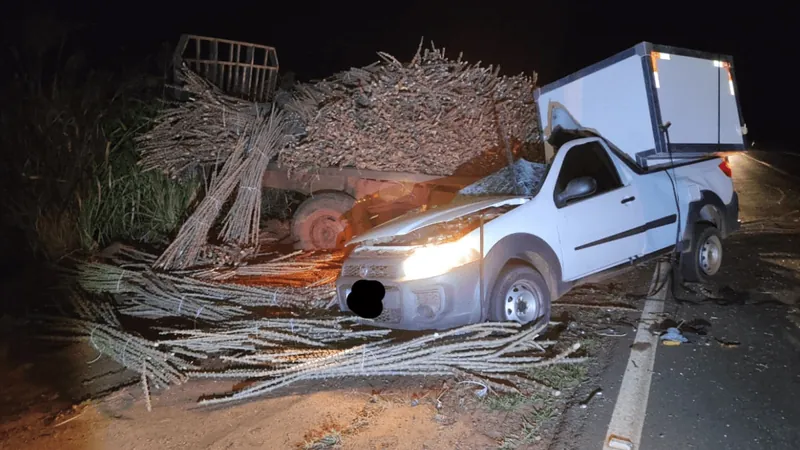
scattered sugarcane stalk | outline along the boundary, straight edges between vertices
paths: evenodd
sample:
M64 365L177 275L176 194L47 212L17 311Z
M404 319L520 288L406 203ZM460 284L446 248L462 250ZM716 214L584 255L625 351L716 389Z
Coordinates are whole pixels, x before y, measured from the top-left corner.
M566 307L571 307L593 309L620 310L625 311L639 311L636 307L624 305L614 304L583 303L569 302L554 302L551 306Z
M214 281L222 281L234 278L247 277L283 276L301 273L313 273L318 270L330 267L338 267L342 260L342 252L332 253L318 253L298 251L287 255L280 256L264 262L250 263L231 268L215 268L195 271L192 276L199 279ZM308 286L315 286L326 282L324 278Z
M225 403L264 395L298 381L346 377L439 375L473 379L498 392L514 392L521 388L544 388L523 374L528 369L556 364L580 363L586 359L570 357L581 346L574 344L554 355L555 341L536 339L542 327L524 326L514 323L481 323L407 340L392 336L392 330L364 327L355 317L333 316L314 318L289 317L216 321L210 326L211 320L198 328L151 328L161 336L154 340L149 340L123 330L115 315L114 304L101 298L74 295L72 302L76 318L48 319L49 339L67 341L86 341L101 353L139 374L147 407L151 410L151 387L159 388L181 383L191 378L223 378L257 380L248 388L219 397L200 400L201 404ZM111 280L82 281L84 287L128 290L116 295L131 296L141 281L114 273ZM160 295L174 295L173 289L196 286L184 276L161 274L157 283L176 283L162 288ZM221 371L206 371L198 363L213 357L228 367ZM154 273L146 266L131 270L135 263L128 263L127 273ZM90 263L95 270L104 264Z
M518 384L536 384L533 380L517 375L522 371L540 366L583 362L586 358L569 358L571 354L580 348L580 344L574 344L554 357L550 357L541 352L533 356L513 356L531 348L542 328L522 327L514 323L483 323L463 327L442 333L431 334L408 341L385 340L363 344L337 351L314 352L299 348L289 350L290 355L267 351L262 357L245 356L230 360L239 364L263 367L248 369L231 369L220 372L200 371L190 372L190 376L200 378L264 379L245 389L219 397L201 400L200 404L207 405L236 401L261 396L300 380L324 379L351 376L445 375L470 375L481 380L496 390L516 391ZM510 381L511 385L496 382L492 379Z
M142 366L141 379L142 387L145 400L146 404L146 408L148 412L152 412L152 406L150 392L147 379L147 361L144 361Z
M391 330L381 329L356 330L341 326L345 322L341 318L306 320L289 318L291 319L269 319L232 322L223 327L206 330L163 330L162 334L174 338L159 340L158 345L169 348L173 351L189 354L185 351L206 355L219 354L230 351L249 352L257 352L253 358L267 357L264 349L270 354L277 352L281 354L288 348L294 348L299 345L309 348L303 352L312 353L334 344L350 341L378 338L388 335ZM236 361L238 357L221 356L224 361Z

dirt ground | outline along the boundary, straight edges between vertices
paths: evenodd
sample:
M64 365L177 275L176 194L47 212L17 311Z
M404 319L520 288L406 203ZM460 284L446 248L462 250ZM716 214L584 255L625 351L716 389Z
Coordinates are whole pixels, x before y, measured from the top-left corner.
M651 271L646 267L629 272L611 282L579 288L561 301L631 306L614 309L554 305L553 320L560 322L547 332L564 343L581 342L584 354L592 357L588 364L538 369L528 375L550 387L529 395L479 395L483 387L443 378L361 379L297 385L270 398L257 399L241 404L211 409L196 406L197 399L205 395L226 392L236 387L231 383L200 380L153 394L152 412L148 412L135 374L120 370L112 361L97 357L96 351L83 344L72 344L64 348L44 347L27 338L21 339L25 323L5 316L0 353L0 382L4 386L0 411L0 449L192 449L293 449L546 449L555 432L564 432L559 422L565 408L578 407L587 389L592 387L592 379L603 369L605 348L619 333L632 333L638 302L627 294L646 292ZM114 389L118 383L128 383L127 387Z

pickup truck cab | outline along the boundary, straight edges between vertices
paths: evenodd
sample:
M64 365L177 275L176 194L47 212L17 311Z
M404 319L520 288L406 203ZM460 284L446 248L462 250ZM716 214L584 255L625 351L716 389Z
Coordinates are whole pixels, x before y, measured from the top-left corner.
M444 329L487 320L528 322L549 320L551 302L579 284L600 278L652 256L678 251L684 279L704 282L719 272L723 254L722 240L738 228L738 198L734 189L728 160L717 152L698 153L699 145L680 144L691 149L692 156L682 155L675 160L669 149L669 164L663 164L663 155L650 151L661 162L645 168L638 148L619 149L595 128L587 128L578 123L563 102L553 105L551 97L546 120L549 126L548 142L554 155L547 165L519 161L504 175L517 174L511 187L525 186L522 193L504 188L481 192L468 186L451 204L408 213L356 237L336 285L341 310L355 312L373 324L402 329ZM652 140L669 144L669 124L653 131Z

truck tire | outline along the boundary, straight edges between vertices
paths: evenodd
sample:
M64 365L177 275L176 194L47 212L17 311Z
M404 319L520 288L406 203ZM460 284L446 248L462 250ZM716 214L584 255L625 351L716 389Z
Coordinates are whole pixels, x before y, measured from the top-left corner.
M717 228L710 224L700 223L695 226L691 249L681 255L681 272L685 281L694 282L709 282L718 273L722 263L723 251L721 233Z
M346 216L352 209L356 200L346 194L337 192L329 192L314 195L305 200L295 212L292 223L292 235L299 249L308 250L341 248L353 235L352 226Z
M525 265L510 265L501 272L494 286L490 300L490 320L499 322L514 321L525 324L541 318L549 321L550 309L550 292L542 275L534 269Z

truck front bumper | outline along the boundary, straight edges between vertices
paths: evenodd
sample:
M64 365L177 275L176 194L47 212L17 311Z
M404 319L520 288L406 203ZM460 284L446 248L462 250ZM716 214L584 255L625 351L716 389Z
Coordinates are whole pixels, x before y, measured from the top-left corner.
M390 328L408 330L442 330L478 322L482 319L479 296L479 262L474 262L455 268L445 274L425 279L403 280L390 275L401 272L402 260L370 260L348 259L344 265L342 274L336 283L338 301L342 311L349 311L347 304L347 297L354 283L360 280L371 280L380 282L387 292L382 300L383 312L375 319L360 318L361 323ZM369 277L370 272L389 275L382 277ZM363 268L368 275L364 277L357 275Z

